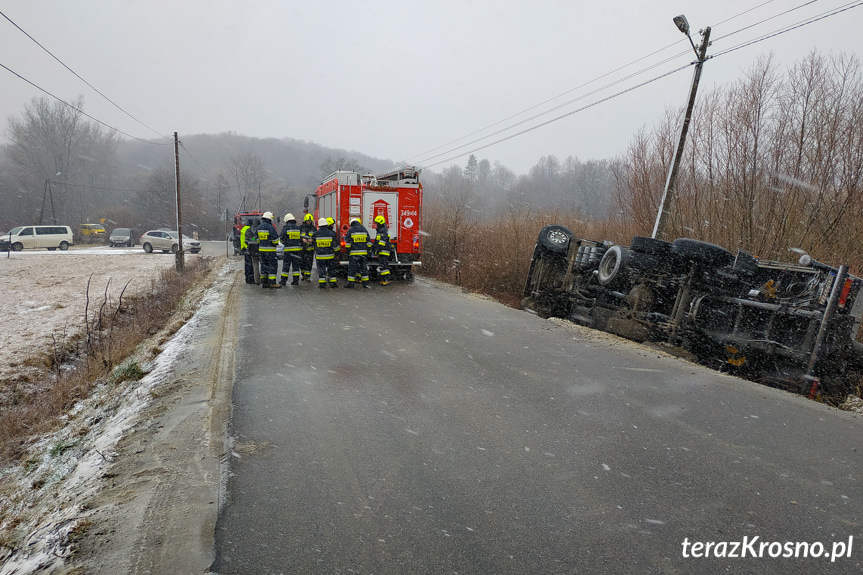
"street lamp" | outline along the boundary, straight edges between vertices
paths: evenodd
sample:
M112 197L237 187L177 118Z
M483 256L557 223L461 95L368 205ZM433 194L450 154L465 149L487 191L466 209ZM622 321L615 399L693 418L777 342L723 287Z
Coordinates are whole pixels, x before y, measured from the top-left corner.
M706 53L709 42L711 28L707 27L702 32L702 42L700 48L696 48L689 33L689 23L684 15L677 15L673 20L678 29L687 36L696 54L697 59L693 76L687 108L682 127L678 144L669 173L661 201L652 235L653 238L661 238L667 230L667 221L670 216L675 198L675 187L680 164L700 78L702 68L706 59Z

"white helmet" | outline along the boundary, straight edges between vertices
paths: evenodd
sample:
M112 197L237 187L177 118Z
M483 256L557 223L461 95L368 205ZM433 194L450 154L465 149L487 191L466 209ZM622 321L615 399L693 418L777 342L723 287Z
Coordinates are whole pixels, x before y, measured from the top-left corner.
M289 213L288 212L285 216L284 220L287 222L287 221L291 221L293 220L295 221L293 214Z
M273 213L268 211L263 213L262 218L265 219L272 220L273 218Z
M318 225L319 227L323 227L327 225L327 221L326 218L321 217L318 221Z
M351 225L355 222L357 223L361 223L361 222L360 218L356 217L352 217L349 222Z

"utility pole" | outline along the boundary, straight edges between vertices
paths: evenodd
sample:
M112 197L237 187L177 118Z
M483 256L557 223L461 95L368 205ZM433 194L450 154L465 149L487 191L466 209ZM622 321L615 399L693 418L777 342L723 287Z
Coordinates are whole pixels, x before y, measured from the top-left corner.
M706 60L706 54L709 42L711 27L705 28L702 33L702 44L697 50L689 34L689 27L684 16L678 16L674 20L680 30L687 35L696 53L697 59L693 76L688 103L678 143L660 204L653 232L651 237L661 239L667 231L675 200L676 184L679 169L694 105L703 65Z
M176 197L176 208L178 241L178 250L175 255L175 266L177 271L181 273L184 271L184 257L181 206L180 166L179 162L178 139L178 134L174 131L175 165Z

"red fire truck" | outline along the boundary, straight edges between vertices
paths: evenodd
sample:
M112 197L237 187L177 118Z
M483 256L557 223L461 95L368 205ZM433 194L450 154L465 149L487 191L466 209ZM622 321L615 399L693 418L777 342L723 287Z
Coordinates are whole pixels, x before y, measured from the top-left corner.
M394 247L390 260L390 267L396 279L413 280L413 267L421 264L422 185L419 181L419 172L414 166L407 166L379 175L362 175L353 171L338 171L327 176L317 188L315 194L306 197L306 212L314 214L315 219L331 217L337 222L333 229L338 230L343 240L351 218L358 217L374 239L377 225L373 221L379 214L385 217L390 237ZM370 258L369 263L374 274L376 270L376 258ZM339 264L347 266L347 257L342 252Z
M256 220L260 220L263 214L259 209L254 209L250 211L246 211L241 207L237 214L234 216L230 234L228 238L232 245L234 255L240 254L240 235L242 228Z

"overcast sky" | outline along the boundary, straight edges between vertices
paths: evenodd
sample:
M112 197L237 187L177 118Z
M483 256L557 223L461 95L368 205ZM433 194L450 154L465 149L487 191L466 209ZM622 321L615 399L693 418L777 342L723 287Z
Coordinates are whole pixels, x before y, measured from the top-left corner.
M782 70L813 51L860 55L863 5L842 0L605 0L0 0L0 64L67 102L83 94L87 114L132 136L149 140L164 135L232 132L255 137L288 137L441 170L451 163L464 165L470 152L524 174L542 155L574 156L583 160L610 158L623 154L636 131L654 125L668 108L684 106L692 77L692 66L635 89L631 88L691 63L696 58L688 41L671 20L681 12L688 18L694 43L700 44L699 30L710 25L713 59L705 63L700 93L735 81L761 56L771 52ZM27 101L46 94L1 67L0 111L5 135L7 117L20 115ZM846 7L846 11L741 49L720 53L783 28ZM81 81L10 23L10 19L70 68L136 119L130 118ZM475 149L573 111L571 115L484 149ZM571 101L559 109L531 120L527 118ZM469 143L500 129L502 133Z

